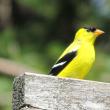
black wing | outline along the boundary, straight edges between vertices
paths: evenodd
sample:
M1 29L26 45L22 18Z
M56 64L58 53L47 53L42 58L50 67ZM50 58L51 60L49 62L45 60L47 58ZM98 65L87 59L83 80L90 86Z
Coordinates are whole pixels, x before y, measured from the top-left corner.
M68 53L56 62L55 64L52 68L49 74L52 75L57 76L55 75L59 75L57 74L64 69L67 65L70 61L71 63L71 61L76 55L77 51L73 51L69 53Z

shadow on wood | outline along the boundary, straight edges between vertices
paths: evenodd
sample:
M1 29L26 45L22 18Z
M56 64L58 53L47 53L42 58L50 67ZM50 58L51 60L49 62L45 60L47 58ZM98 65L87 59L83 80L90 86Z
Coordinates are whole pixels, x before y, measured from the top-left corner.
M15 79L13 89L13 110L110 110L110 84L101 82L91 81L75 79L63 78L59 78L51 76L38 74L30 73L25 73L25 74L16 78Z

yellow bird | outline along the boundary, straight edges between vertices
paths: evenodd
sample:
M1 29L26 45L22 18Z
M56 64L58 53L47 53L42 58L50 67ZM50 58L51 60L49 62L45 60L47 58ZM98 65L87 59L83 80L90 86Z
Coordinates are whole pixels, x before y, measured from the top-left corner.
M97 37L105 32L99 29L94 28L96 27L83 27L85 28L80 28L76 33L74 40L67 48L62 54L57 61L53 66L49 74L52 75L54 75L60 77L64 77L75 78L82 79L87 75L91 68L95 60L95 54L94 43Z

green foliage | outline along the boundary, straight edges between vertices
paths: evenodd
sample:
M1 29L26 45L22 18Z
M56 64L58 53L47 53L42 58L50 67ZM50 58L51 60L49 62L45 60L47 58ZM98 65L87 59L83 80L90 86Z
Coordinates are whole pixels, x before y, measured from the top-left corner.
M0 75L0 110L11 110L12 109L11 106L12 105L11 102L12 96L11 98L12 94L11 96L12 92L11 94L12 88L12 82L13 78L9 77L10 76Z
M42 0L32 0L34 1L28 0L20 0L20 2L26 5L31 7L39 13L46 17L46 18L51 19L55 19L55 18L58 13L59 8L58 5L59 7L59 2L56 0L57 1L53 0L44 0L46 1Z
M15 26L9 27L0 32L0 57L6 58L25 65L37 71L44 72L42 73L48 74L49 71L51 67L55 62L59 56L69 43L70 43L73 38L74 32L72 30L72 25L77 25L81 26L90 25L94 25L98 27L103 27L103 30L109 30L109 11L109 7L110 3L106 2L105 1L103 5L103 0L92 0L88 1L88 0L83 1L79 0L75 1L76 0L67 0L69 1L59 0L20 0L16 2L20 2L24 6L30 7L33 11L35 11L37 16L39 17L39 16L44 20L40 20L36 18L35 20L31 19L31 20L25 23L24 22L19 25L15 24ZM99 81L110 82L110 70L109 66L110 64L110 52L108 55L109 47L105 52L104 49L104 45L108 45L108 47L110 46L109 43L109 39L106 35L100 42L104 41L102 45L101 42L98 48L97 47L96 57L96 61L90 73L86 78L87 79ZM11 77L4 75L0 75L0 110L11 110L11 99L12 85L13 77ZM5 95L8 101L4 100ZM107 43L104 42L108 41L108 44Z

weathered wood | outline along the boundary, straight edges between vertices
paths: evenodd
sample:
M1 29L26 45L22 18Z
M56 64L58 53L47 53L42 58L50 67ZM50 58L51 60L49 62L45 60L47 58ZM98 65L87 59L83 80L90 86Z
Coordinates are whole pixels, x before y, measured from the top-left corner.
M25 73L25 74L16 78L14 82L13 95L13 110L110 110L110 84L101 82L91 81L75 79L63 78L59 78L51 76L35 74L33 73Z

